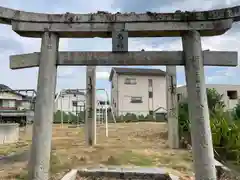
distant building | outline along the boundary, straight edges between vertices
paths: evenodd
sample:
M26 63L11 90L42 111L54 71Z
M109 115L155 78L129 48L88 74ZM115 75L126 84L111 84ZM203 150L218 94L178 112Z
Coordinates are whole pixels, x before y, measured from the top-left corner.
M2 84L0 84L0 110L16 110L31 109L32 103L32 97L27 96L16 92L7 86Z
M158 113L166 112L166 72L159 69L154 69L132 68L112 68L109 79L111 83L111 101L113 110L116 116L123 115L127 113L141 114L144 115L151 114L154 112Z
M24 95L14 90L13 90L7 86L2 84L0 84L0 122L2 123L9 122L13 122L21 124L19 125L24 125L27 121L29 122L33 121L34 112L33 112L35 100L35 96L30 96Z
M56 94L55 101L55 110L61 110L65 112L69 112L74 113L81 111L84 111L85 105L85 93L81 91L74 89L67 89L69 90L62 91L61 94L57 95Z
M77 115L77 114L81 114L85 112L86 99L86 95L84 91L83 90L73 89L68 89L66 90L62 90L55 98L55 112L58 111L63 111L66 113L71 113ZM109 108L109 102L96 99L96 115L98 119L102 117L106 108Z
M225 103L226 107L226 109L230 109L229 110L234 108L238 102L240 98L240 85L236 85L212 84L206 84L206 88L211 88L209 89L215 88L218 93L223 95L223 99ZM181 101L187 98L187 90L186 86L182 86L177 88L177 93L178 101Z

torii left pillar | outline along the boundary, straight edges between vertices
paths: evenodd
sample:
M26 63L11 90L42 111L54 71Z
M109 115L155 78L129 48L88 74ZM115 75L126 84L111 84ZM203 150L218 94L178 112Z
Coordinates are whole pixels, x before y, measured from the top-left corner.
M36 99L34 119L32 140L31 153L29 163L29 172L28 179L35 180L45 180L49 179L48 174L50 166L51 143L52 137L52 127L54 107L54 101L56 86L57 69L56 64L58 53L59 38L56 34L49 32L44 32L42 36L41 52L40 59L39 71L38 76L37 95Z
M86 99L85 118L85 129L86 141L89 146L92 146L96 144L96 66L87 66L86 79L86 86L87 91L86 95Z

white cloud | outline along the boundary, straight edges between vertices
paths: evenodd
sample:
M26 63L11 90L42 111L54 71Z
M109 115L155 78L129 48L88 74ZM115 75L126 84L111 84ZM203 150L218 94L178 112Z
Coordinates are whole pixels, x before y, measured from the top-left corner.
M99 79L106 79L106 81L109 77L109 72L96 72L96 78Z

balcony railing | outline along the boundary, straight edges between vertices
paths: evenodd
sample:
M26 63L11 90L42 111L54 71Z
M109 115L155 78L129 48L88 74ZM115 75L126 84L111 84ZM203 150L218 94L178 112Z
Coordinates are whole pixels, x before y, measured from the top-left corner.
M17 108L15 107L6 107L0 106L0 110L17 110Z

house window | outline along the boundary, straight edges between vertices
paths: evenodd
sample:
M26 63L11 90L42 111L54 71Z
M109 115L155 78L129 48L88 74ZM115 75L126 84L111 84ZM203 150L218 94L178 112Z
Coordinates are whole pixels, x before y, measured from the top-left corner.
M15 108L16 104L16 100L2 100L1 103L1 107L6 108Z
M136 78L126 78L124 84L133 85L137 84L136 83Z
M77 101L72 101L72 106L77 107L77 103L78 105Z
M151 111L153 110L149 111L149 115L153 115L153 111Z
M112 84L112 90L114 87L113 82Z
M153 98L153 92L148 92L149 98Z
M238 95L237 91L231 90L229 91L227 91L227 96L228 96L230 100L238 99Z
M8 105L10 105L8 100L3 100L2 103L2 107L11 107Z
M177 101L180 101L182 96L180 95L182 94L177 94Z
M24 104L24 102L20 100L16 100L16 106L18 107Z
M152 79L148 79L148 87L152 87L153 82Z
M131 97L131 103L142 103L143 101L142 102L142 97Z

